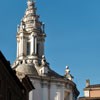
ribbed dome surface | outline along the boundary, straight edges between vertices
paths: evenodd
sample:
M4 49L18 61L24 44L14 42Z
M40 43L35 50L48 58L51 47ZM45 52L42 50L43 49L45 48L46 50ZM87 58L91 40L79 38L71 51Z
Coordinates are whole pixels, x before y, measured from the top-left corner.
M17 67L15 70L18 72L23 73L28 75L29 74L37 76L38 74L33 64L21 64L18 66Z

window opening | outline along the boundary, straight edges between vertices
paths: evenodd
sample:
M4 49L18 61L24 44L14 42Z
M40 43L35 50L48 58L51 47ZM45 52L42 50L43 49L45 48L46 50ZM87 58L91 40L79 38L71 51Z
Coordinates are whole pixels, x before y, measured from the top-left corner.
M30 42L27 42L27 55L30 55Z

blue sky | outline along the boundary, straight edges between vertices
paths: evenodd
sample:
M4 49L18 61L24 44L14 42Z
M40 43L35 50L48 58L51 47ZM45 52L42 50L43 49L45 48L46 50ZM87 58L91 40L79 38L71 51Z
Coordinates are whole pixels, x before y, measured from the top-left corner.
M45 49L45 53L47 60L50 64L52 69L63 75L64 74L65 66L67 65L70 67L71 73L74 77L74 81L77 85L78 88L81 93L81 97L83 94L83 89L85 86L85 82L86 78L91 80L91 84L99 84L100 82L100 77L99 79L100 74L99 69L100 71L100 0L37 0L37 5L36 3L37 8L37 12L40 16L40 20L44 22L46 24L46 28L45 28L47 36L46 38ZM19 24L22 17L23 17L26 7L26 1L28 0L1 0L0 5L0 48L3 53L9 61L10 60L12 64L13 62L16 58L16 36L17 24Z

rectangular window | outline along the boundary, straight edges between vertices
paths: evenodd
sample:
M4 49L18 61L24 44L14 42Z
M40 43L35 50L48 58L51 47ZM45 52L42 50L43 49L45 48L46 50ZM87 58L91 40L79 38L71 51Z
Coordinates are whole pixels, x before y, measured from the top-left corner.
M39 57L39 43L37 43L37 54Z
M27 55L30 55L30 42L27 42Z

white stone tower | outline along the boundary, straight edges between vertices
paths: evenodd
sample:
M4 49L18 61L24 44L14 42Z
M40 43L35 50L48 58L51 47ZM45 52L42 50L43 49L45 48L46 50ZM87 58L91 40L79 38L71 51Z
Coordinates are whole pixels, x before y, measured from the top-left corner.
M44 56L44 46L45 36L46 36L44 32L44 24L41 24L43 23L39 21L39 17L36 13L35 3L30 0L28 0L27 4L28 6L28 8L27 8L24 16L22 20L21 21L20 27L19 25L17 31L17 58L21 60L21 59L26 58L26 57L30 59L30 58L32 59L35 57L33 56L38 56L38 59L41 59L42 57L43 54Z
M25 12L25 14L21 21L21 24L18 26L17 31L17 57L13 65L12 66L16 73L19 78L22 78L24 73L25 74L28 75L30 79L34 85L35 86L35 90L30 92L29 100L76 100L79 93L74 82L73 83L71 75L72 74L68 73L64 76L62 76L57 73L51 69L49 64L46 60L44 52L44 44L46 35L44 29L45 28L43 23L39 21L39 17L36 13L35 2L31 0L28 0L27 3L27 8Z

